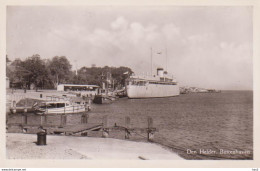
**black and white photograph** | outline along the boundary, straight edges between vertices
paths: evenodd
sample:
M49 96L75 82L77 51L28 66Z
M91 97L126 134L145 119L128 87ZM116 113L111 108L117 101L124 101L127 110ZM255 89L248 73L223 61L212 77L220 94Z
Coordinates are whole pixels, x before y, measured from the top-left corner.
M180 161L199 160L254 160L254 117L253 99L254 95L253 66L253 6L210 6L142 5L6 5L6 29L5 80L6 105L5 120L5 159L14 161L24 159L37 161L46 160L57 160L66 162L66 160L142 160L171 161L176 163Z

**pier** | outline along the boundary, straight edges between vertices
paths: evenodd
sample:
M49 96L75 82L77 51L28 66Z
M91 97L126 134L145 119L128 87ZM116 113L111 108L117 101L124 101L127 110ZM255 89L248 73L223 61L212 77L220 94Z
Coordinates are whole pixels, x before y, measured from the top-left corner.
M147 118L147 124L142 127L130 127L130 117L125 117L125 125L108 125L108 115L104 116L99 122L95 120L95 123L89 121L89 113L73 114L67 115L63 114L45 115L36 115L29 113L22 114L15 114L15 117L19 117L20 122L13 122L7 123L7 133L14 133L35 134L38 132L45 132L50 135L78 136L84 136L99 137L108 138L131 139L137 136L141 136L142 140L153 141L154 135L158 130L153 125L153 119L150 117ZM74 117L74 121L68 120L68 117ZM29 120L34 120L33 123L27 121ZM55 116L55 122L52 121Z

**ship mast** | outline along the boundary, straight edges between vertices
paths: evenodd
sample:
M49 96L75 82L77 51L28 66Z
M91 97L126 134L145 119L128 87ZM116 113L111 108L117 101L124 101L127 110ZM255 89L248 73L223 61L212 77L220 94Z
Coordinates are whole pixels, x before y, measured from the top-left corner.
M166 70L168 73L167 66L167 46L166 49Z
M152 46L151 49L151 75L153 75L152 70L153 72L152 59Z

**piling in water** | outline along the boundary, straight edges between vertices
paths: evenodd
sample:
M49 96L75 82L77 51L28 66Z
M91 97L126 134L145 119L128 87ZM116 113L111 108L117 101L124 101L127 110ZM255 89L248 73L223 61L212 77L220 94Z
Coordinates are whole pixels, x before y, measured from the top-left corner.
M24 114L22 116L22 125L26 125L27 123L27 116L28 115Z
M130 119L131 118L127 117L125 119L125 139L129 139L130 137L130 133L128 129L129 129L130 125Z
M88 122L89 115L87 113L83 113L81 117L81 123L83 124L87 124Z
M13 101L13 113L16 113L16 101Z
M148 141L152 141L154 137L154 132L152 128L153 128L153 119L150 117L148 117L148 126L147 135L147 139Z
M107 128L108 126L108 119L107 115L103 117L102 122L103 127L102 132L102 137L104 138L108 138L109 134L109 129Z
M67 117L65 114L62 114L60 115L61 117L60 116L61 120L60 126L62 127L66 125Z

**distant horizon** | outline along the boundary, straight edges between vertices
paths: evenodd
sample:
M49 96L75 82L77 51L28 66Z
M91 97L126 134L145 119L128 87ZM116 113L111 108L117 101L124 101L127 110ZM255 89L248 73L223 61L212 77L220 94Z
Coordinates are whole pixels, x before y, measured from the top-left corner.
M97 66L123 66L131 68L136 73L151 73L151 54L153 59L153 74L157 67L162 67L174 75L181 86L188 86L222 90L253 90L253 36L252 7L246 6L209 7L205 6L140 6L136 7L128 6L119 7L114 6L22 6L7 6L7 54L10 60L17 58L24 59L38 53L44 59L49 59L55 56L66 56L75 70L84 66L89 68L93 63Z

